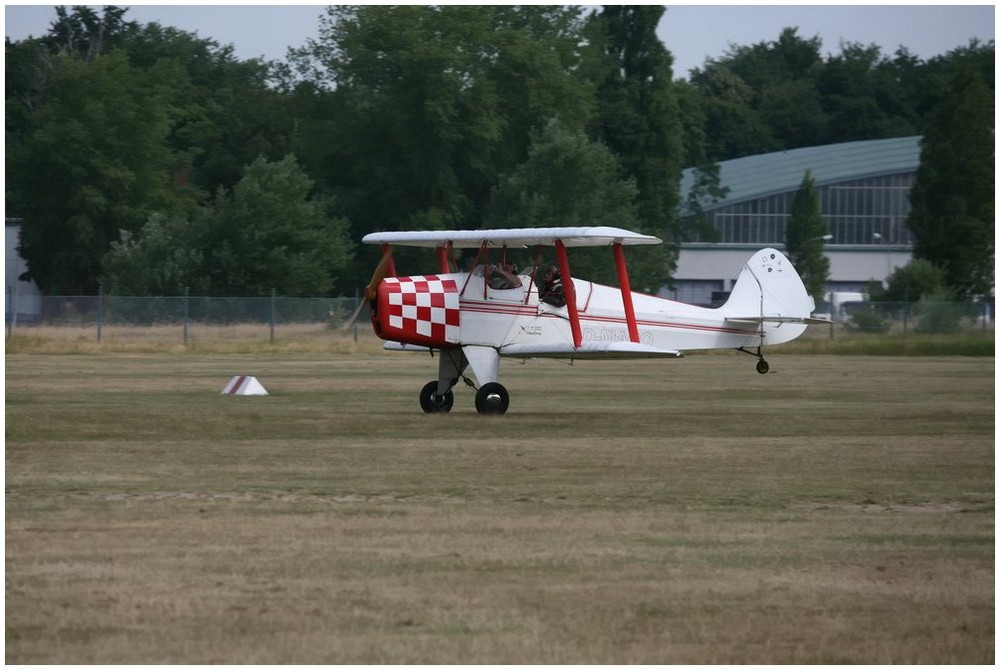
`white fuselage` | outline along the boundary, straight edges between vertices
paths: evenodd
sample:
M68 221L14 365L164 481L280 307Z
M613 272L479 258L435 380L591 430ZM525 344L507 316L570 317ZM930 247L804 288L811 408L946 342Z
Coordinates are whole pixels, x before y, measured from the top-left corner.
M460 289L461 325L461 344L499 348L514 344L573 343L573 336L568 307L554 307L539 300L538 287L530 284L530 278L522 276L522 287L504 290L485 288L482 276L474 272L468 275L461 273L454 275ZM754 346L760 343L760 331L756 324L727 324L719 311L636 293L631 293L640 343L658 349L689 350ZM631 341L621 290L583 280L573 280L583 344Z

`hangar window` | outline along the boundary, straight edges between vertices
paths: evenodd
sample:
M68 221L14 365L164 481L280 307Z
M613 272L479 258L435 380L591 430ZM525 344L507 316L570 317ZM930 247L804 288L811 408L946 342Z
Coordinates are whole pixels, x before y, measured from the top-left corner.
M912 238L905 222L910 210L909 193L915 173L902 173L827 185L819 188L821 213L836 244L865 245L886 243L893 244L912 244ZM707 213L722 243L758 245L783 244L788 217L795 192L787 192L721 207Z

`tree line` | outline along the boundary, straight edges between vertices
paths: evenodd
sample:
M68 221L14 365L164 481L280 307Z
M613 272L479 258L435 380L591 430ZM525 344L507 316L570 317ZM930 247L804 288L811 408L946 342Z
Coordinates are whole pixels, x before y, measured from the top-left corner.
M634 288L656 290L674 272L679 244L701 225L696 206L681 208L681 169L699 168L698 198L719 194L716 161L796 147L920 134L936 147L938 164L920 168L913 223L917 252L941 267L960 291L984 293L992 287L993 144L979 141L993 130L994 45L974 42L924 62L902 48L890 56L876 46L841 44L839 53L823 58L821 42L787 27L775 40L737 47L678 79L671 54L654 33L666 10L661 6L340 6L318 9L318 36L273 62L236 59L231 47L167 26L128 21L126 7L56 7L56 19L44 37L6 43L7 215L23 219L21 251L28 264L27 276L49 294L95 293L99 286L118 293L259 295L273 288L283 295L326 295L366 284L377 251L357 244L363 235L374 230L583 225L614 225L660 236L667 244L630 255ZM603 256L579 260L594 279L611 278L614 270ZM976 245L940 259L933 254L955 246L952 229ZM401 250L398 267L418 273L426 263Z

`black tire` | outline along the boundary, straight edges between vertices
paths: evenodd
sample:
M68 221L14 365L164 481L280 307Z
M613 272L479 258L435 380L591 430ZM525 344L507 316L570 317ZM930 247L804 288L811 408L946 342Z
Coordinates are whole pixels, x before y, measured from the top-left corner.
M437 395L438 383L436 380L427 383L420 392L420 406L425 413L449 412L453 406L454 400L454 396L451 390L442 395Z
M505 414L509 406L509 394L504 386L496 382L492 382L483 385L476 393L475 404L477 411L481 414Z
M769 370L769 364L765 360L761 359L756 363L756 371L760 374L767 374Z

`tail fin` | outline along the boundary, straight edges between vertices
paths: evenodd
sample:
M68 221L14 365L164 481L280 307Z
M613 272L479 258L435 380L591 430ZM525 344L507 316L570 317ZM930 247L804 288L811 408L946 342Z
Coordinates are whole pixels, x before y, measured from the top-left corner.
M813 299L807 292L801 279L789 260L781 252L770 247L757 252L747 261L727 301L719 310L728 322L759 323L767 344L775 344L792 340L803 332L808 324L827 322L811 317L815 304Z

